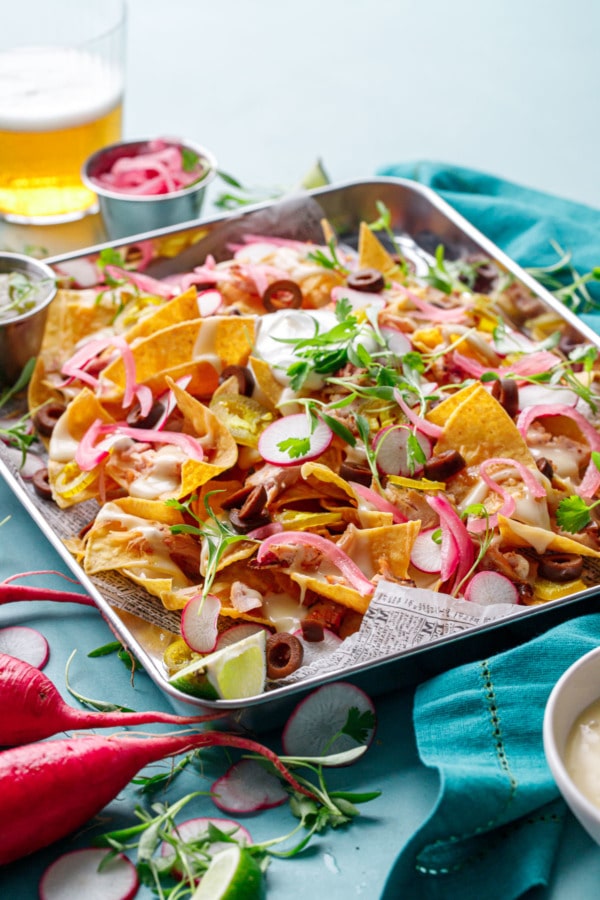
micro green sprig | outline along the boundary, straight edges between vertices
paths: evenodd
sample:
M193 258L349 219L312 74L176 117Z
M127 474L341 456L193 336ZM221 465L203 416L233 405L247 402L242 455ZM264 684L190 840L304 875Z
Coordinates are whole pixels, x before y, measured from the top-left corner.
M166 505L187 514L195 520L198 524L183 523L170 526L171 534L189 534L196 535L201 539L207 555L206 569L201 594L203 598L209 593L218 570L219 564L223 555L230 546L238 542L248 540L247 535L236 533L227 522L222 520L215 514L210 505L210 497L214 494L222 491L213 491L206 494L203 500L208 518L204 522L193 509L191 505L199 499L196 494L183 501L172 498L165 501Z
M226 843L238 844L254 857L264 871L272 858L284 859L294 857L304 850L314 836L330 827L334 828L350 824L359 814L357 805L380 797L380 791L357 792L344 790L330 790L326 783L324 769L327 765L346 766L361 757L366 750L368 735L375 723L373 713L352 707L348 711L344 725L328 742L328 749L342 735L350 735L358 744L351 749L328 756L326 748L321 757L309 758L281 756L281 760L294 774L299 784L308 788L312 798L291 790L289 801L290 811L299 821L289 832L271 839L246 845L235 837L235 831L224 830L211 822L202 837L186 840L178 831L176 819L191 802L208 793L199 791L188 794L171 804L155 803L147 810L137 805L135 812L138 823L130 827L105 833L94 841L95 845L110 848L113 854L135 852L134 860L141 881L160 898L179 900L191 897L197 887L197 881L210 865L212 845ZM268 771L276 775L276 768L250 753L247 758L259 759ZM163 843L170 847L171 853L165 855L162 851ZM194 759L186 757L184 761L187 766ZM306 777L298 774L299 769L306 771ZM295 840L291 847L279 849Z
M590 312L600 309L600 302L592 296L587 288L588 285L600 282L600 266L593 267L590 271L582 274L572 265L572 253L562 248L558 242L551 239L550 243L558 257L556 261L545 266L533 267L526 267L526 271L546 288L561 302L570 309L579 314Z

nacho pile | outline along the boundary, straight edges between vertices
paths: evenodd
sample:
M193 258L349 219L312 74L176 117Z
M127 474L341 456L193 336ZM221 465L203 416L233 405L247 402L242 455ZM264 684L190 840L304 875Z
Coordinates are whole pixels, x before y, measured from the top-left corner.
M598 371L595 348L564 346L532 304L518 305L530 297L488 261L482 278L482 260L448 263L438 254L426 277L415 275L409 261L388 251L364 223L356 252L338 242L327 224L322 246L249 235L225 263L209 259L194 271L162 283L118 267L95 289L61 291L53 306L28 397L34 419L52 405L57 421L51 433L44 431L52 498L62 509L92 499L99 510L87 533L70 544L89 574L118 571L170 610L182 610L198 595L218 598L217 632L240 620L275 631L293 632L317 625L343 638L357 630L381 578L483 602L509 602L534 604L582 590L590 562L600 555L595 503L600 485L600 455ZM474 579L483 572L494 574L483 593Z

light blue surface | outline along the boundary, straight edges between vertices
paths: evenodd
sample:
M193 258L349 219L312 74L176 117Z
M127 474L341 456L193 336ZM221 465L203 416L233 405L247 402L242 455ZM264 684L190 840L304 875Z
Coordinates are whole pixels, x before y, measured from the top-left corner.
M415 0L309 0L293 5L274 0L224 4L181 0L131 0L125 128L127 138L173 134L199 141L214 151L222 167L251 186L294 184L320 155L334 181L368 177L385 164L425 158L469 166L600 207L597 155L600 127L597 115L597 36L600 29L600 5L594 0L506 0L501 5L469 0L419 2ZM300 859L273 863L268 875L269 900L304 900L308 891L331 900L378 897L399 850L428 816L437 796L437 776L419 762L412 727L412 691L403 691L377 698L379 725L376 741L363 761L337 776L354 790L383 789L382 797L367 805L355 826L316 838L313 850ZM141 708L169 709L167 702L142 672L131 687L126 670L114 657L87 661L86 652L112 639L109 629L94 610L40 603L0 606L0 624L24 624L39 628L49 639L52 652L46 672L63 692L65 661L77 649L71 675L74 685L84 693ZM0 580L23 569L63 568L56 554L0 480L0 519L12 515L0 531ZM600 852L569 814L550 889L535 896L550 900L595 897L600 879ZM0 228L0 243L15 249L32 242L55 254L102 239L98 219L58 229ZM50 860L73 844L68 841L0 872L0 897L35 900L40 872ZM278 809L245 821L257 840L287 831L290 817ZM169 797L208 786L209 781L187 774L172 787ZM137 797L130 791L109 809L120 821L129 818ZM56 577L47 577L47 586L63 586ZM211 809L209 800L197 808Z

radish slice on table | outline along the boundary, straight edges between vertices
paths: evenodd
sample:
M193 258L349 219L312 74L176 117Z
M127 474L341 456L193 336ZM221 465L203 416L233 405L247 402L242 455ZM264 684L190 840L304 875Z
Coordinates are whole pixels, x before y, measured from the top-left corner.
M279 806L286 802L289 796L278 777L267 771L257 760L243 759L230 767L225 774L215 781L211 788L212 801L223 811L237 814L250 813Z
M186 603L181 616L181 633L184 640L193 651L204 654L212 652L216 647L218 635L217 622L221 607L221 602L215 595L209 594L204 597L200 593L195 595Z
M235 643L254 634L263 630L271 634L271 630L267 626L259 623L245 622L240 624L232 626L219 634L217 640L215 649L220 650L224 647Z
M432 454L432 448L430 440L422 433L403 425L398 426L394 425L383 429L376 434L373 443L373 448L376 454L376 461L379 471L387 475L411 476L422 471L423 463L416 460L411 452L411 445L415 440L427 460Z
M519 604L519 594L514 584L505 576L495 571L482 571L474 575L465 588L464 595L465 600L483 605L489 605L498 603Z
M99 900L132 900L138 891L139 883L136 868L130 860L122 854L117 854L111 861L103 862L111 851L99 848L86 848L69 852L61 856L48 867L41 878L39 890L40 900Z
M233 820L221 817L199 817L187 820L177 825L175 830L179 838L186 843L194 842L197 846L200 842L207 841L206 845L203 849L203 856L210 858L231 845L230 841L224 840L212 840L208 843L210 833L214 827L234 841L247 846L252 844L252 839L248 830ZM161 856L168 859L174 856L175 852L171 844L165 841L160 848ZM184 872L176 864L170 872L175 878L184 878ZM196 878L194 870L194 858L192 854L186 861L188 870Z
M0 653L15 657L38 669L42 669L46 664L49 658L50 650L47 640L38 630L25 626L8 626L0 629Z
M323 639L319 641L308 641L303 637L302 628L292 633L301 642L303 649L302 665L306 666L317 660L323 659L335 651L342 644L342 639L336 634L328 629L323 629Z
M369 746L374 736L376 718L374 705L368 696L359 688L347 682L339 682L324 685L311 693L297 705L284 728L282 735L282 744L285 755L295 757L316 757L340 753L362 745ZM366 728L365 739L361 744L348 734L337 735L344 726L351 708L362 714L370 714L369 719L372 724Z
M280 466L294 466L300 463L317 458L327 450L333 438L333 431L323 422L319 421L313 429L311 420L303 412L281 418L272 423L261 433L258 443L258 451L266 462ZM294 448L287 441L301 442L302 446Z
M411 549L410 560L413 566L422 572L429 573L437 573L441 572L442 564L442 550L441 541L434 540L434 535L440 530L432 528L420 532L416 538Z

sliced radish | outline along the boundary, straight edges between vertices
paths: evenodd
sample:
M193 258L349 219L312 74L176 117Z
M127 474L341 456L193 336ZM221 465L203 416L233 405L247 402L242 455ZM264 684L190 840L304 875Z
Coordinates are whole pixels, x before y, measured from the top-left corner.
M350 305L353 311L361 310L370 307L379 311L385 308L386 302L384 297L379 293L373 293L354 289L344 285L337 285L332 288L331 293L331 299L335 303L341 300L346 300Z
M209 840L211 826L215 827L234 841L247 846L252 844L252 839L249 831L238 823L230 819L219 817L200 817L187 820L177 825L175 830L178 838L186 843L193 843L197 845ZM219 852L231 845L229 841L223 840L212 840L202 848L202 859L211 858ZM175 849L166 841L161 844L160 852L162 857L170 858L175 855ZM201 872L196 876L194 869L194 857L191 853L186 859L187 871L191 873L193 877L200 877ZM176 864L170 873L177 878L184 878L184 871Z
M442 563L442 551L441 540L435 540L434 535L440 530L432 528L420 532L417 536L413 544L410 556L410 560L413 566L423 572L428 573L437 573L441 571Z
M194 651L200 653L210 653L215 649L218 637L217 622L221 607L221 602L215 595L209 594L204 597L200 593L194 595L186 604L182 612L181 621L181 635L190 648Z
M99 869L105 858L111 851L99 848L87 848L68 852L57 859L48 867L42 876L39 888L40 900L108 900L132 900L138 891L139 883L136 868L130 860L122 854L117 855Z
M391 353L399 358L412 351L412 345L409 337L403 332L397 329L389 327L382 327L381 332Z
M405 477L419 473L423 468L423 463L415 461L411 465L410 442L415 439L428 460L432 453L432 446L430 440L422 433L403 425L393 425L383 429L376 434L373 443L373 448L376 454L376 461L379 471L387 475L397 475Z
M45 666L49 658L50 652L48 641L38 630L25 626L8 626L0 629L0 652L12 656L30 664L36 668L41 669Z
M348 734L337 735L345 725L350 710L355 709L360 714L369 713L373 725L367 729L366 740L361 744L367 746L372 742L375 731L375 708L369 697L359 688L349 682L338 682L324 685L311 693L297 705L284 728L282 735L282 746L286 755L297 757L307 756L311 757L329 755L355 748L362 745Z
M212 798L215 805L225 812L236 813L250 813L279 806L286 802L289 796L278 777L267 771L257 760L243 759L230 767L225 774L215 781L211 789Z
M206 290L198 294L197 300L200 316L205 317L212 316L218 311L222 304L223 300L221 293L217 290Z
M514 583L502 574L492 571L481 571L474 575L465 588L464 595L465 600L483 605L489 605L498 603L515 604L519 603L519 595Z
M576 406L578 399L577 394L568 388L558 386L554 387L549 385L533 383L519 387L519 409L545 404L563 404L569 406Z
M258 443L258 450L261 456L269 463L280 466L294 466L300 463L317 458L328 449L333 438L333 431L323 422L319 421L311 432L312 423L307 415L300 413L278 419L268 426L260 435ZM297 449L287 443L293 441L299 441L306 442L306 446L296 455Z
M224 647L235 643L251 635L263 630L271 634L271 630L267 626L259 623L245 622L233 626L222 632L218 636L215 649L220 650Z
M323 639L320 641L307 641L303 636L301 628L292 633L301 642L303 649L302 666L310 665L314 661L323 659L335 651L342 643L342 639L332 631L328 629L323 629Z

